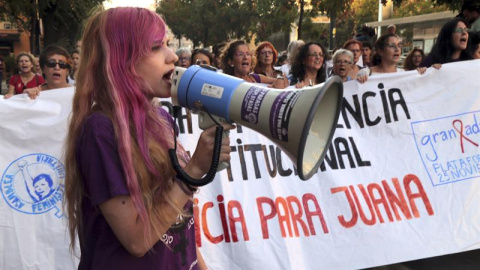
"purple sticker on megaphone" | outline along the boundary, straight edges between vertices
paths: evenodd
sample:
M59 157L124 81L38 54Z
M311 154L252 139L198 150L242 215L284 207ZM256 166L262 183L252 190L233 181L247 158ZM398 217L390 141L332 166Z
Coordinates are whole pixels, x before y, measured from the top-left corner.
M248 122L252 124L257 124L259 116L260 108L264 98L269 91L269 90L252 86L246 93L244 97L242 105L241 114L242 120Z
M289 123L292 110L299 96L301 95L302 91L284 91L277 96L274 101L271 108L270 115L270 129L272 137L273 138L286 142L288 142L288 123Z

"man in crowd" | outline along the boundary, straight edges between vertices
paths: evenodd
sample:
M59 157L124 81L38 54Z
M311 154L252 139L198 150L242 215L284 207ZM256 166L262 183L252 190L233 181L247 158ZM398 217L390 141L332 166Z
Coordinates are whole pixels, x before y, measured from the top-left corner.
M470 26L471 31L475 31L476 32L480 31L480 4L476 1L465 1L462 7L461 12L461 13L467 22Z

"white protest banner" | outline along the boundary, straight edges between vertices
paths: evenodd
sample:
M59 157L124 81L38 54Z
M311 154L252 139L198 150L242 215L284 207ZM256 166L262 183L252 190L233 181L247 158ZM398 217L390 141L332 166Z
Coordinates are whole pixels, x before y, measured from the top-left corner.
M35 100L31 100L26 94L16 95L7 100L0 96L0 189L1 193L0 202L0 269L76 269L79 260L69 253L69 239L66 229L66 219L62 210L62 201L64 194L64 181L65 173L62 157L62 148L67 128L67 120L70 113L74 87L62 89L45 91Z
M480 248L480 77L471 75L480 71L480 60L445 65L439 70L429 70L421 76L416 71L370 77L365 85L354 81L345 83L344 103L337 131L324 163L318 173L306 182L296 177L292 162L266 138L244 127L230 133L232 152L231 168L218 173L213 183L202 188L194 200L199 204L194 210L197 229L197 242L210 269L356 269L458 252ZM35 102L18 95L8 100L0 99L0 168L1 172L0 225L0 267L7 269L74 269L78 261L69 254L64 218L58 218L61 214L58 197L63 196L61 150L71 103L72 90L45 91ZM43 173L54 175L54 191L48 195L52 203L38 204L44 199L26 189L26 179L33 179ZM195 115L191 118L185 115L178 120L182 142L186 149L193 153L199 133Z
M445 65L439 70L430 69L422 76L415 71L370 77L364 85L352 80L344 84L344 102L338 128L321 170L307 182L296 177L292 163L269 140L246 129L230 133L232 152L231 168L219 173L215 181L202 189L196 199L197 241L210 269L357 269L465 251L480 248L480 75L480 60ZM186 148L193 151L197 136L193 135L183 142ZM184 128L190 124L183 118L178 124ZM196 124L193 120L193 134L197 134Z

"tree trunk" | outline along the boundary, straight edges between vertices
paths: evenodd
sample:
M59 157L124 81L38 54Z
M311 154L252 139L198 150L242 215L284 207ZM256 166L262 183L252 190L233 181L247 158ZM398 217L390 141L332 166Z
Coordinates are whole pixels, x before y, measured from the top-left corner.
M297 33L297 38L299 41L302 37L302 26L304 11L304 0L301 0L300 3L300 10L298 26Z

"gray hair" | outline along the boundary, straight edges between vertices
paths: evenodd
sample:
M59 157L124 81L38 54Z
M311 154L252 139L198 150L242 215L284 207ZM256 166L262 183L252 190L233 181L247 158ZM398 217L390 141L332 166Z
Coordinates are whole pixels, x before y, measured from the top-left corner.
M353 53L349 50L343 49L338 49L334 54L332 58L333 63L335 63L338 58L342 55L347 55L349 57L351 62L353 63L353 59L354 59Z
M292 40L287 47L287 59L292 59L294 56L296 50L301 46L305 44L306 43L302 40Z
M192 52L189 48L183 47L182 47L180 48L176 51L177 56L181 57L180 56L184 53L187 53L189 58L190 56L191 58Z

